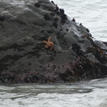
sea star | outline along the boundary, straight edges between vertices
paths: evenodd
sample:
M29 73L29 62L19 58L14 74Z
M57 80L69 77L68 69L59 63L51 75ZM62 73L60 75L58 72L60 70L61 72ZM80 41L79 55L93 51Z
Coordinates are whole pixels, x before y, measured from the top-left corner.
M51 35L48 39L48 41L45 41L44 39L43 43L46 43L45 48L50 48L50 50L52 50L54 46L54 43L50 41L51 37Z

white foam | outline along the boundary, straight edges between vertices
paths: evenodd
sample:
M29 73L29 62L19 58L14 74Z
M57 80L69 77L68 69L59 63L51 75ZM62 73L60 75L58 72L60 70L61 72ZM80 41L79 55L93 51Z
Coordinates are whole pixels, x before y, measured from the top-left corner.
M59 85L40 85L34 84L18 85L14 85L10 87L11 86L1 86L0 91L0 107L21 107L106 107L107 103L106 104L107 96L107 85L106 87L107 82L107 78L103 79L98 79L90 81L77 83L73 84ZM4 88L7 88L7 90L4 90Z

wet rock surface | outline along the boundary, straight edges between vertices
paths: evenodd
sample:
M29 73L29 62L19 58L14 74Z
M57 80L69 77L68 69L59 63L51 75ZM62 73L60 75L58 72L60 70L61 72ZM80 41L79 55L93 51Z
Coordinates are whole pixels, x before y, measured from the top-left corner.
M41 0L35 1L31 0L29 3L29 0L20 1L16 0L15 3L5 0L2 3L0 0L0 82L3 83L48 83L52 82L54 83L73 82L92 79L105 77L107 74L107 54L106 56L107 48L107 44L100 41L95 40L92 36L89 30L81 24L76 23L75 19L71 20L68 17L65 13L64 10L59 8L54 2L50 2L47 0ZM46 44L43 43L44 39L46 42L51 35L51 40L54 44L54 48L51 50L45 47Z

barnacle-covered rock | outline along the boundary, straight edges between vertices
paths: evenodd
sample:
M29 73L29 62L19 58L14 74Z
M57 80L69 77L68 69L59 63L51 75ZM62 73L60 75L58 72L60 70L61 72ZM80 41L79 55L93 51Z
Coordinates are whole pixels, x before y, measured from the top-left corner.
M107 74L107 43L104 43L93 38L88 28L84 27L81 23L77 24L75 19L70 20L66 14L65 15L64 9L60 9L53 1L51 2L48 0L13 0L4 0L0 2L0 82L5 83L26 83L47 83L52 82L56 83L61 82L59 83L68 82L74 82L78 81L91 79L105 77ZM51 35L51 40L55 47L50 50L49 48L45 48L43 41L47 41Z

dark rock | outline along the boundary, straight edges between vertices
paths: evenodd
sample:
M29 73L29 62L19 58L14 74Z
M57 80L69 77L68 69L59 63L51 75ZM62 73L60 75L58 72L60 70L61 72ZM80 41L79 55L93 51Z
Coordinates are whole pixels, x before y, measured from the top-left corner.
M60 15L59 7L56 5L54 12L58 15Z
M54 16L55 14L54 13L50 13L50 15Z
M87 30L85 31L90 32L88 28L85 29Z
M63 14L64 14L64 9L60 9L60 13Z
M67 18L66 14L62 14L61 17L61 23L66 23L64 22L68 19Z
M55 22L59 20L59 18L57 16L54 21L55 21Z
M36 8L37 7L40 7L40 4L39 3L35 3Z
M55 21L52 25L56 28L58 27L58 25Z
M92 79L105 77L107 74L107 43L99 41L94 39L90 33L89 29L83 26L82 24L78 25L74 18L72 21L68 19L66 14L65 14L63 9L61 9L56 5L48 0L39 0L35 5L35 2L31 1L26 2L20 3L20 1L18 5L15 4L11 5L10 1L4 0L0 2L0 11L4 16L0 15L0 83L47 83L51 82L53 83L74 82L84 80L88 80ZM51 40L54 44L54 48L51 50L49 48L45 48L44 39L46 42L51 35ZM6 8L8 12L6 14Z
M0 21L4 21L5 20L4 16L0 16Z
M51 3L55 5L55 4L52 0Z
M48 14L45 14L44 19L46 20L50 20L50 18Z
M75 19L73 17L72 21L75 22ZM80 25L82 25L81 23Z

